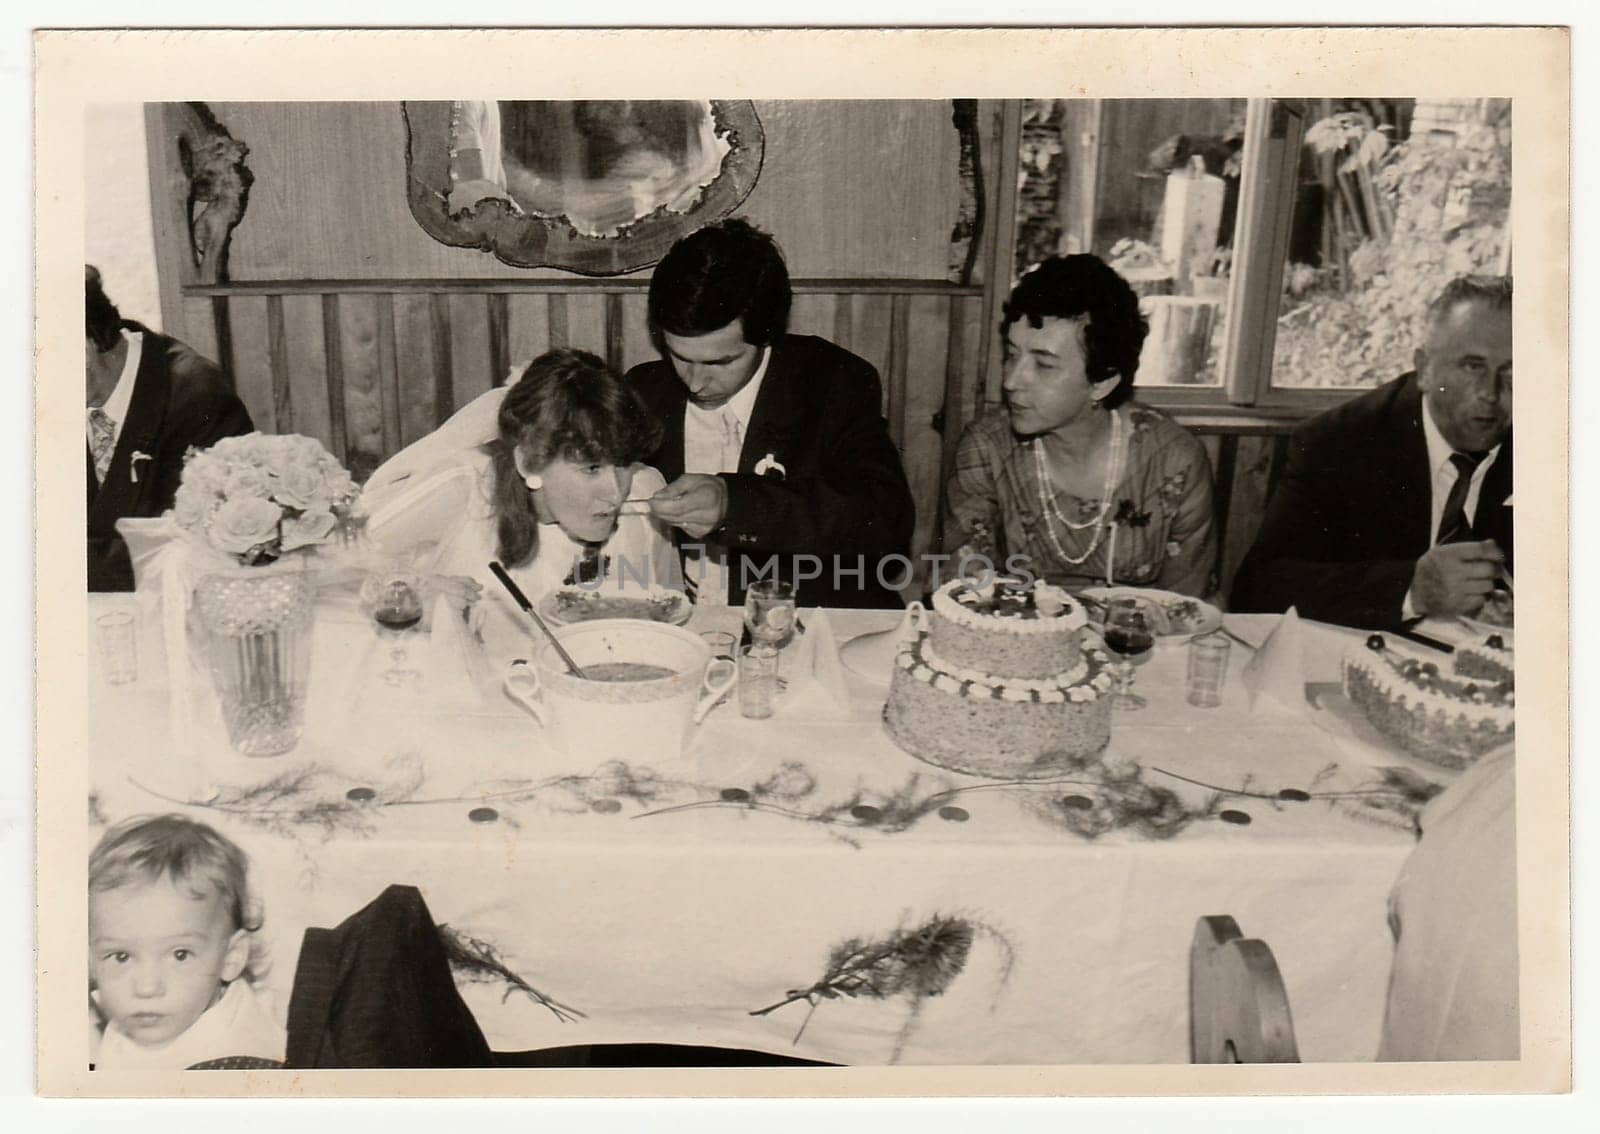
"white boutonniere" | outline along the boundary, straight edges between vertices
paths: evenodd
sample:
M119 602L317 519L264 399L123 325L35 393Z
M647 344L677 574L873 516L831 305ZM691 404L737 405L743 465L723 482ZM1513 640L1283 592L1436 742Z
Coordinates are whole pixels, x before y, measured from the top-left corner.
M131 455L130 460L130 478L131 482L137 484L139 480L139 461L148 461L152 459L151 455L142 451L134 450Z
M786 475L786 469L776 458L774 453L767 452L755 466L754 473L758 476L770 476L782 480Z
M1513 495L1509 493L1503 502L1503 506L1509 507L1513 506Z

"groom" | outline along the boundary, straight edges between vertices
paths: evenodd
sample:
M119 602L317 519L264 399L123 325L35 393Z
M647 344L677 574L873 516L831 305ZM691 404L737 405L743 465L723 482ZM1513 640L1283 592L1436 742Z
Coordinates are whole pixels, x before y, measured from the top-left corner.
M650 502L655 516L677 529L685 576L701 603L742 603L746 586L772 571L797 584L797 601L802 606L899 607L893 585L901 579L915 511L901 463L882 416L880 379L870 363L823 339L785 333L792 293L785 263L772 237L739 218L696 231L675 244L653 273L648 300L650 330L663 359L634 367L627 377L665 426L663 443L648 460L670 481Z

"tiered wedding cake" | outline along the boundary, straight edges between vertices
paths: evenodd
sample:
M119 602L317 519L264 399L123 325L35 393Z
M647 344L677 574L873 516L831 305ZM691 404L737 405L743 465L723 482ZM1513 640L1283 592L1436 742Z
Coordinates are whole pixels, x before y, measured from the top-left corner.
M939 588L899 653L884 714L889 733L901 747L920 759L955 771L1007 779L1050 778L1105 747L1109 739L1112 683L1107 654L1082 639L1087 620L1083 607L1056 586L1001 577L981 582L958 578Z

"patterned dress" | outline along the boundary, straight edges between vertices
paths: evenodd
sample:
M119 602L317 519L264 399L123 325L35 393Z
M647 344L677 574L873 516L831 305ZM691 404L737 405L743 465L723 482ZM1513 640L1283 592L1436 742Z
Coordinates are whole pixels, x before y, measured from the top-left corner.
M988 557L1002 569L1008 558L1019 555L1030 573L1071 589L1112 584L1156 587L1201 598L1215 591L1216 537L1214 526L1212 474L1206 452L1199 440L1164 414L1135 402L1117 408L1127 432L1126 466L1103 524L1076 529L1056 521L1046 507L1044 492L1054 492L1056 509L1075 523L1091 522L1102 509L1101 499L1084 499L1040 484L1030 442L1016 437L1002 408L972 421L962 436L946 495L944 547L952 553L964 548ZM1099 544L1080 564L1069 560L1083 556L1103 528Z

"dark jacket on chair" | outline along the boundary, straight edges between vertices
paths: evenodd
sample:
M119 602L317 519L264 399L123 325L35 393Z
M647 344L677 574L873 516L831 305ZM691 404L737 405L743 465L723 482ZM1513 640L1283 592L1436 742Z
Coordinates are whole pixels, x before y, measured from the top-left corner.
M721 474L728 485L728 509L723 523L703 540L728 548L731 572L729 602L742 603L739 557L746 558L745 580L752 582L771 556L778 555L783 578L804 571L791 557L809 555L822 559L821 576L798 582L798 601L802 606L891 607L902 605L894 592L877 584L881 558L907 554L914 522L914 505L898 453L883 417L879 376L870 363L827 341L813 336L782 335L775 342L750 419L736 474ZM633 367L627 378L665 427L662 444L647 460L670 482L684 474L684 418L688 392L668 361L659 360ZM892 583L906 574L906 566L893 559L883 572ZM770 456L784 471L758 475L757 468Z
M1306 421L1292 434L1286 472L1269 502L1262 526L1234 581L1232 608L1239 611L1283 611L1293 604L1302 616L1358 628L1384 629L1398 626L1417 561L1431 547L1432 478L1422 420L1422 396L1413 373L1408 374ZM1512 566L1513 514L1506 502L1512 491L1513 439L1509 431L1482 482L1473 525L1473 539L1494 539Z
M287 1065L292 1068L424 1068L493 1066L488 1045L453 982L443 942L418 889L392 884L374 901L332 930L313 928L305 932L294 980L288 1017Z
M172 506L181 477L185 454L191 446L203 450L222 438L252 432L252 421L223 371L179 341L127 321L126 328L143 333L142 353L130 401L103 485L97 479L87 443L87 583L90 591L132 591L134 580L127 546L114 527L122 517L157 517Z

